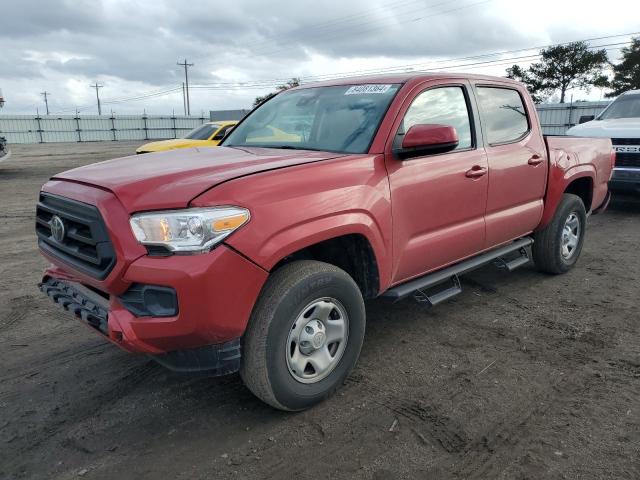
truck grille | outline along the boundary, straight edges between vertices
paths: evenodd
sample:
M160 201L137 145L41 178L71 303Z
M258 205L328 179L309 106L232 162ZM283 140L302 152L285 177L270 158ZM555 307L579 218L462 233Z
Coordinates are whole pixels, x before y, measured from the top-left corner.
M640 145L640 138L612 138L612 143L614 146L619 145Z
M616 167L636 167L640 168L640 148L635 151L624 151L624 148L616 152ZM640 147L640 138L613 138L612 143L614 147L635 147ZM633 150L637 149L631 148Z
M115 264L116 257L103 220L98 209L94 206L66 198L41 192L36 211L36 230L39 248L50 255L55 257L79 271L98 279L105 279Z
M626 153L616 152L616 167L640 167L640 153Z

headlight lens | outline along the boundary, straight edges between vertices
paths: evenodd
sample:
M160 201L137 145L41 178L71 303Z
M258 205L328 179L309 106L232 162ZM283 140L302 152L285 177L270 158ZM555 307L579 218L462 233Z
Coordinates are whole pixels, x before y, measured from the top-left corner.
M248 221L250 217L249 210L238 207L214 207L144 213L133 215L130 220L130 225L137 240L144 245L150 245L163 246L174 252L195 253L206 252Z

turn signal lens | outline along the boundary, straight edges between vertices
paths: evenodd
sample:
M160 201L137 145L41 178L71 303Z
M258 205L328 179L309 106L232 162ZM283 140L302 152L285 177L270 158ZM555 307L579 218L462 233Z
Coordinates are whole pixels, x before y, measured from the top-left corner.
M248 219L248 213L241 213L241 214L220 219L213 222L212 230L215 232L224 232L235 229L239 227L245 223Z

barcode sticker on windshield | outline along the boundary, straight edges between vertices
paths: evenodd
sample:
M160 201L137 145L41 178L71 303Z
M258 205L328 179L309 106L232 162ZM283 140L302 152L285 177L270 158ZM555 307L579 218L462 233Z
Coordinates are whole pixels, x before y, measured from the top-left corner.
M344 95L370 94L382 94L387 92L391 88L392 84L368 84L364 85L358 85L352 86L346 91Z

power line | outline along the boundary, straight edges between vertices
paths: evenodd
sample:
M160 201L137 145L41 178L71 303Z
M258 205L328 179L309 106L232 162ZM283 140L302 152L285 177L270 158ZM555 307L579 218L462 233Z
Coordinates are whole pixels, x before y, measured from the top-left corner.
M306 83L314 81L320 81L324 79L390 73L397 73L409 70L417 72L423 72L436 71L444 69L459 68L477 68L485 66L501 65L505 63L511 63L518 60L522 61L533 60L540 57L540 53L475 62L454 64L435 67L434 65L459 61L478 59L510 53L515 53L528 51L539 48L545 48L561 44L557 44L544 47L537 47L515 50L508 52L499 52L467 57L463 57L451 59L445 59L437 61L424 63L418 63L378 69L363 70L304 77L300 79ZM274 86L283 81L279 80L275 83L265 80L252 83L243 82L220 84L197 85L192 88L198 88L216 90L221 90L241 88L266 88L270 86ZM607 47L628 45L630 42L619 42L609 44L590 46L589 49L595 49ZM615 38L623 35L601 37L602 38Z
M178 67L179 66L183 66L184 67L185 77L185 83L187 115L190 115L190 107L189 94L188 71L188 67L191 67L195 65L193 63L189 64L185 57L184 63L177 62Z
M561 46L576 42L586 42L639 35L640 31L570 41L511 50L501 51L462 57L436 60L425 62L399 65L391 67L377 68L308 76L294 75L300 78L305 83L344 76L377 74L384 73L395 73L408 70L423 71L423 67L441 65L446 63L486 58L549 48L557 46ZM233 89L240 88L259 88L264 85L264 88L274 87L287 81L290 77L284 78L264 79L253 81L221 82L208 83L192 86L192 88L207 88L224 89L220 87L228 86ZM620 43L589 47L590 49L599 48L610 45L627 45L628 41ZM440 68L456 68L467 64L444 66ZM487 63L506 60L503 57ZM513 60L519 59L522 57L509 57ZM539 52L532 57L540 57Z
M540 53L525 55L504 57L504 55L520 53L547 48L554 46L565 45L572 42L559 43L506 51L500 51L470 56L436 60L429 62L407 64L389 67L365 70L359 70L301 77L304 83L348 76L357 76L390 73L396 73L411 70L417 73L447 69L460 68L474 69L490 66L495 66L512 63L516 61L529 61L540 57ZM238 82L220 82L208 84L191 85L192 88L215 91L226 91L242 89L261 89L274 88L285 82L288 78L273 79ZM183 84L175 87L147 92L135 96L104 100L102 104L116 104L142 100L169 95L181 90L183 91L183 107L186 102L186 93ZM627 33L590 38L578 41L586 42L638 35L640 31ZM628 45L629 41L592 46L588 48L593 49L606 47ZM465 61L487 59L486 61L470 62ZM466 62L466 63L451 64L452 62ZM86 106L77 110L83 110L90 107ZM607 50L618 50L615 48L607 48ZM489 59L497 56L503 57L495 59ZM75 107L66 110L75 111ZM103 85L98 85L99 89Z
M50 111L49 113L48 95L50 95L50 93L45 90L44 92L41 92L41 94L44 98L45 105L46 109L46 115L49 115Z
M292 34L299 33L303 33L306 40L319 34L332 36L332 31L339 31L349 27L351 32L353 28L378 22L380 18L376 18L376 12L371 10L365 13L354 14L333 20L300 27L291 30L285 34L279 34L266 39L267 40L289 39ZM391 7L396 7L392 12L400 15L404 15L414 13L443 5L449 5L462 0L455 0L441 1L435 4L421 5L420 8L407 11L398 10L396 8L416 3L424 3L423 0L416 0L408 1L404 0L378 6L379 11L391 10ZM264 46L265 39L263 39L243 44L241 48L252 50L254 53L253 47L260 46ZM367 17L374 17L367 21ZM360 19L366 20L363 22L359 22ZM341 24L347 24L342 27Z
M101 114L101 105L99 95L99 89L104 87L103 86L103 85L98 84L98 82L95 82L95 84L90 86L96 90L97 108L99 117Z
M119 104L131 101L137 101L155 97L164 96L178 91L182 87L178 86L173 88L156 91L147 92L136 96L119 98L113 99L101 100L101 106L106 105ZM92 107L92 105L82 105L84 106L69 107L65 107L57 111L60 113L82 111Z
M350 27L341 32L334 32L329 35L334 39L356 34L360 35L371 32L378 31L380 28L377 21L368 21ZM455 12L469 8L492 2L494 0L483 0L467 4L418 17L406 19L396 22L396 26L401 24L420 22L443 14ZM287 51L291 51L290 47L270 49L251 49L251 56L272 56ZM318 35L305 35L305 40L307 40L320 37ZM441 6L445 4L450 4L453 2L440 2L429 7ZM364 29L358 29L361 27L375 24L377 25ZM321 33L320 36L325 37L327 33ZM415 13L413 12L406 13Z

